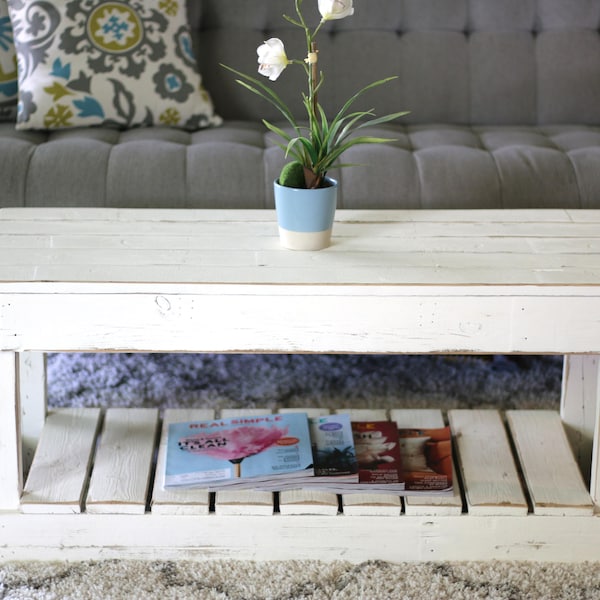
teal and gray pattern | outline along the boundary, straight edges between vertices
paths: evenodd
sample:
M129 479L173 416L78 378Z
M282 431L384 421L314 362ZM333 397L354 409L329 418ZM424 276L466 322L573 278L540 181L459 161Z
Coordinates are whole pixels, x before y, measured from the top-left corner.
M0 120L10 120L14 119L16 112L18 89L17 63L13 39L13 33L6 0L0 0Z
M89 125L136 126L171 126L195 129L217 124L221 121L214 113L210 97L202 86L191 44L185 4L182 0L108 1L74 0L8 0L19 64L19 102L17 127L50 129Z

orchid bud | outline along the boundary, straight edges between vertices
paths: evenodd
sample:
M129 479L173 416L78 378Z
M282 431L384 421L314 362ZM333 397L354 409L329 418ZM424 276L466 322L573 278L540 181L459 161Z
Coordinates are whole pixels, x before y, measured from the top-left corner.
M323 21L341 19L354 14L353 0L318 0L318 4L319 12L321 13Z
M259 67L258 70L259 74L268 77L271 81L275 81L290 62L286 55L283 43L279 38L271 38L260 45L257 50Z

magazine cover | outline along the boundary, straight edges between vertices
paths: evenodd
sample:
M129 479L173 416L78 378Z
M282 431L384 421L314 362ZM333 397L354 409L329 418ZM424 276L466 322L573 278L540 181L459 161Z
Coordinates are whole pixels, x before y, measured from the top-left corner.
M399 433L403 472L406 490L421 491L443 491L452 489L452 455L451 432L449 427L433 429L400 429Z
M374 486L383 486L390 491L399 491L404 489L398 430L395 423L388 421L374 421L370 422L352 422L352 427L359 470L359 484L368 484Z
M351 422L349 413L316 417L309 420L315 475L317 477L331 477L358 482L358 467Z
M278 477L298 473L303 476L315 474L312 465L313 461L307 415L303 413L269 414L262 416L239 417L195 422L174 423L169 425L164 483L165 487L178 486L215 487L218 483L236 482L247 479Z
M354 445L351 423L349 414L337 414L309 418L309 428L312 446L312 453L314 464L314 476L290 479L274 478L270 481L257 483L255 489L266 491L283 491L291 489L315 489L323 491L334 491L338 493L341 484L354 486L358 484L358 467Z

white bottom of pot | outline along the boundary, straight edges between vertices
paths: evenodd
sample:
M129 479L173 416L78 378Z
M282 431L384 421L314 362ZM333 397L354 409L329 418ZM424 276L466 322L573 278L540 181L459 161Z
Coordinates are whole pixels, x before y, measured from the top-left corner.
M294 250L320 250L326 248L330 245L332 229L316 232L298 232L285 229L279 227L280 243L284 248Z

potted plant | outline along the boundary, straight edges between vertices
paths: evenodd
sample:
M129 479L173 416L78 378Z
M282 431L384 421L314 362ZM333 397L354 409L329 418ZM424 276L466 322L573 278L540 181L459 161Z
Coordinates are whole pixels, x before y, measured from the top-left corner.
M356 145L388 142L392 139L360 135L356 133L365 127L389 122L407 114L406 111L376 117L373 110L353 110L354 103L366 91L395 79L391 77L376 81L362 88L349 98L333 118L329 119L318 100L318 91L324 80L318 66L317 34L326 22L351 16L354 11L352 0L317 0L321 20L313 30L307 23L302 12L302 0L295 0L296 17L283 15L284 19L303 30L306 41L307 56L303 59L288 59L282 40L275 38L268 39L257 49L260 74L274 82L289 65L299 65L305 70L308 82L308 92L301 95L307 116L306 123L299 123L288 107L270 87L257 79L228 66L222 65L241 78L236 81L245 88L263 98L277 109L291 127L291 133L263 119L265 126L282 140L278 144L292 160L285 165L278 179L274 182L275 200L281 242L284 247L292 249L317 250L329 246L337 198L337 182L326 175L330 169L349 166L338 161L345 150Z

